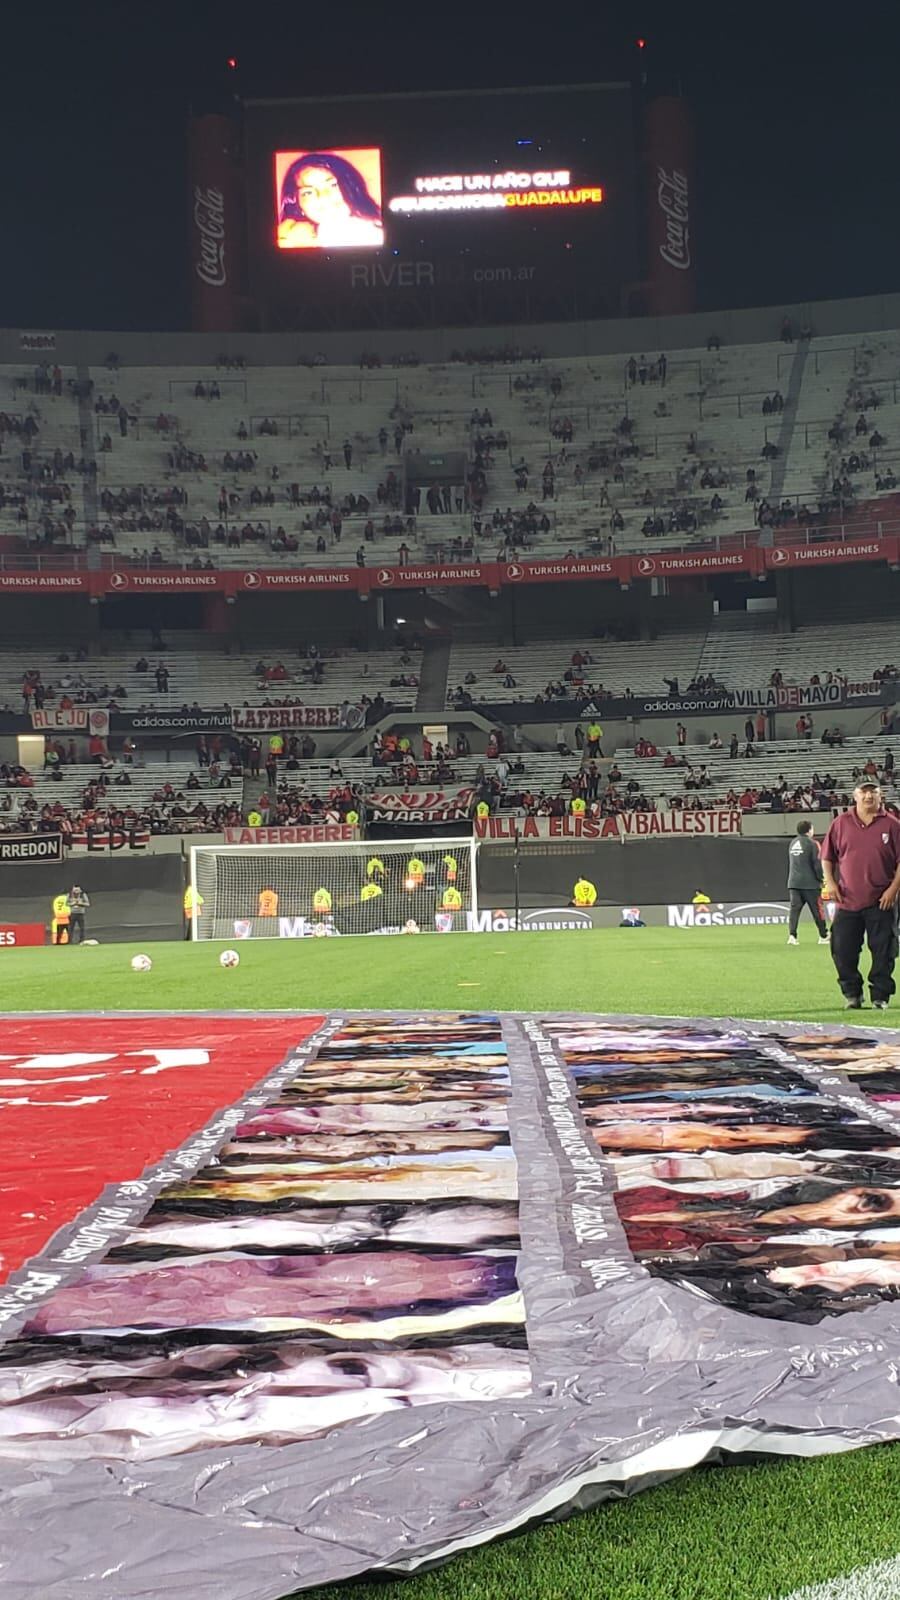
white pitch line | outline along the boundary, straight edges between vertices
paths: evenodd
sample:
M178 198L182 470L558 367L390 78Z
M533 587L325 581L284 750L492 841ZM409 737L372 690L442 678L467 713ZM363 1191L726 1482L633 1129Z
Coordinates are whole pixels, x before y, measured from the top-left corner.
M802 1588L791 1593L783 1600L900 1600L900 1556L891 1559L877 1562L865 1568L859 1568L846 1575L823 1583Z

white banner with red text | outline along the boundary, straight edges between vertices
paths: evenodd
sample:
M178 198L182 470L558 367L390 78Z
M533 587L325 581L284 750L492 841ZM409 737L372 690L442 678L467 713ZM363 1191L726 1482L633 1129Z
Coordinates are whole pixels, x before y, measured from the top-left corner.
M514 842L517 836L522 843L555 841L566 842L588 842L611 840L615 842L666 837L682 839L686 837L741 837L743 814L739 809L715 809L653 812L634 811L601 817L573 814L558 816L532 816L503 813L486 818L475 818L475 836L487 842Z
M37 731L50 732L86 730L93 736L105 738L109 736L109 709L93 706L75 705L67 708L48 708L36 709L31 712L32 727Z

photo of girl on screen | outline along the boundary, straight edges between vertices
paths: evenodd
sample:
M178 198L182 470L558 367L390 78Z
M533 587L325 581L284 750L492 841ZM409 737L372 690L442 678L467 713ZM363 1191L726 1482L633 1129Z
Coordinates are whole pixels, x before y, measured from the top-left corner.
M349 151L315 150L300 154L276 154L277 242L279 249L318 249L379 247L385 243L381 204L381 174L380 151L374 148Z

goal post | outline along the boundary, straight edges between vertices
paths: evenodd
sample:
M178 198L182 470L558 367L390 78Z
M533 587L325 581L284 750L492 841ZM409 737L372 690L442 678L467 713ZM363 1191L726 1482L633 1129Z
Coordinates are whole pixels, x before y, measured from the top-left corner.
M466 837L274 845L193 845L190 851L190 877L195 909L190 933L194 940L233 940L237 939L466 931L476 925L478 912L477 879L478 839Z

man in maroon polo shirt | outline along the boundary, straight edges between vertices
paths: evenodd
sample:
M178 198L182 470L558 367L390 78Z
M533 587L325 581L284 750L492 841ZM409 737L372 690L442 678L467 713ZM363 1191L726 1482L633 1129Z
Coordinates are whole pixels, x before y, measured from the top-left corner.
M868 943L871 956L869 983L872 1005L885 1010L895 989L893 970L898 953L897 919L900 890L900 821L883 810L880 785L871 780L862 780L854 790L854 807L833 820L821 848L825 895L835 900L837 907L831 934L831 951L847 1009L861 1008L863 980L858 968L864 938Z

